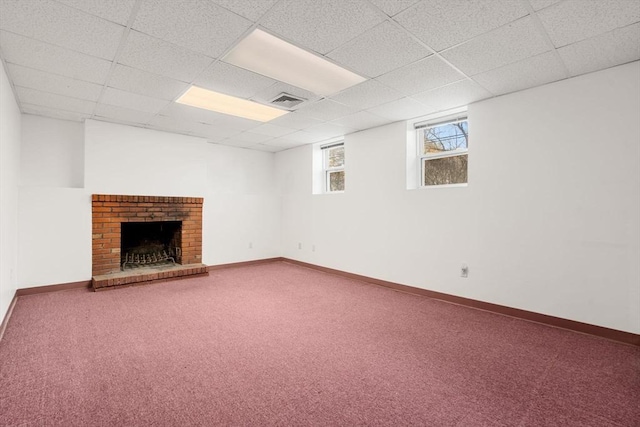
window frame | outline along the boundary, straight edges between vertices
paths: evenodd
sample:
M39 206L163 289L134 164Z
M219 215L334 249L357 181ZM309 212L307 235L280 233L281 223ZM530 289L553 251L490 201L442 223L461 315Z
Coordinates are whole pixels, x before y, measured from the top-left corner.
M342 172L345 176L345 189L346 187L346 175L345 171L346 157L345 155L342 166L334 167L329 167L329 154L331 150L340 147L344 150L344 141L338 141L320 147L322 154L323 177L324 181L323 190L324 188L324 193L331 194L342 193L346 190L330 190L330 174L337 172Z
M424 153L424 137L420 138L426 130L437 127L464 122L468 122L468 115L464 115L454 117L442 118L436 122L432 121L423 122L414 124L416 143L415 143L418 165L417 169L418 175L418 188L424 189L429 188L458 187L466 187L468 184L468 169L467 172L467 181L463 183L440 184L428 185L425 184L425 170L426 162L432 160L450 157L455 157L465 155L469 156L468 149L468 140L467 143L467 148L460 148L453 150L434 153Z

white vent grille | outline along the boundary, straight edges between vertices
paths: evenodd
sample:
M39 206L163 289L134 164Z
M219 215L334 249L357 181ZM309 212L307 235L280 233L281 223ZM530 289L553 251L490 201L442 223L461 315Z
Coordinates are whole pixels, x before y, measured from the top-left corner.
M289 109L293 109L300 104L306 101L306 99L302 98L283 92L269 102L274 106Z

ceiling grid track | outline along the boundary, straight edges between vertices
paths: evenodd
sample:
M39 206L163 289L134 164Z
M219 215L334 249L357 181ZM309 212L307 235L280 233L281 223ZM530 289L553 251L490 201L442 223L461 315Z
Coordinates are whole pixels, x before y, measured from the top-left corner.
M537 29L543 37L556 58L562 66L566 78L570 77L571 75L568 68L565 63L551 39L537 13L531 5L528 0L520 0L523 4L528 10L533 22Z
M136 18L142 2L142 0L137 0L132 10L121 39L107 75L102 89L93 112L90 117L92 120L95 116L95 113L103 98L109 82L116 66L117 66L119 58L124 48L134 22Z

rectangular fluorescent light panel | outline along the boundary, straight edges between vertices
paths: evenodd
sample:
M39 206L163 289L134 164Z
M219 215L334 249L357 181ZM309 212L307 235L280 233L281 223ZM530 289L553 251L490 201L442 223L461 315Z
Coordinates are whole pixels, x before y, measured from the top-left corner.
M366 80L365 78L263 31L256 29L236 45L222 60L228 63L307 90L319 95L326 96L334 94Z
M201 88L196 86L191 86L176 102L191 106L221 113L263 122L266 122L288 113L289 112L254 102Z

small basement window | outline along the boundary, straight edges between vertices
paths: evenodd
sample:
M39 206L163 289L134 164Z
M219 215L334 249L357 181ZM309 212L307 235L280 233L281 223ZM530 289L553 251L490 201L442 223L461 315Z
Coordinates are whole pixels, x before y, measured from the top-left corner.
M345 190L345 157L344 142L335 143L321 147L323 155L324 190L326 193L341 192Z
M424 187L463 184L468 183L468 124L467 117L458 117L450 120L433 123L416 124L417 146L420 177L420 186Z

